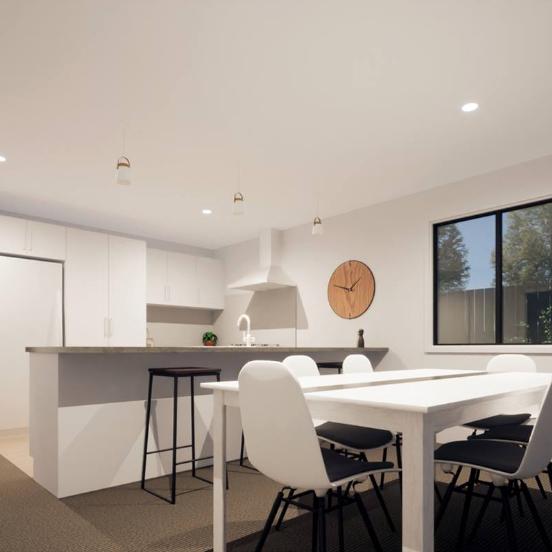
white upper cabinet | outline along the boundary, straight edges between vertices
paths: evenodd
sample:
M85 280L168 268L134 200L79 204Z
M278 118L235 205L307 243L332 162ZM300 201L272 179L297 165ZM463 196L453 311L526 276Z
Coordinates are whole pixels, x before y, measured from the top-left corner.
M146 332L146 251L145 242L99 233L67 228L67 258L65 266L65 296L66 346L145 346Z
M166 251L149 248L147 250L147 303L161 305L168 304L168 255Z
M28 221L27 228L27 237L28 253L30 256L57 260L64 260L66 257L66 227L33 221Z
M199 303L201 307L213 309L224 309L224 277L222 261L213 258L199 257L197 265L197 276L199 284Z
M27 254L26 250L27 244L26 220L7 216L0 216L0 252L10 254L23 255Z
M224 309L224 286L222 265L221 261L212 258L200 257L179 253L147 248L147 302L151 304L193 308Z
M146 339L146 246L145 242L121 237L109 236L109 306L108 341L110 346L144 346Z
M186 307L199 307L199 292L197 274L197 258L193 256L180 253L168 252L168 298L169 304Z
M100 233L67 228L67 258L65 268L65 320L66 346L95 346L108 345L109 323L109 297L108 236Z
M6 216L0 216L0 253L58 260L64 260L66 256L66 228L62 226Z

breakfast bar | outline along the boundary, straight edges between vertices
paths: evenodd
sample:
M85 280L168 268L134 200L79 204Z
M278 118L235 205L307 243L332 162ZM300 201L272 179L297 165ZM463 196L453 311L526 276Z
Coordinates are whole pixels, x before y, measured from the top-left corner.
M184 367L221 368L221 380L235 380L240 368L248 361L254 359L281 360L290 354L307 354L321 362L342 361L348 354L359 352L358 348L336 347L309 347L222 346L210 347L27 347L30 359L30 451L34 464L34 479L53 494L60 498L140 480L149 368ZM161 382L154 388L150 440L152 447L163 448L170 442L172 429L172 390L168 382ZM198 384L195 397L196 448L200 457L212 455L212 396L209 390L201 390ZM241 429L238 409L230 409L227 419L227 459L232 460L239 458ZM148 461L147 479L169 473L171 468L170 454L160 454ZM388 350L384 346L361 349L376 367ZM182 414L189 411L189 388L183 385L179 401ZM191 438L189 423L179 423L179 442L189 442ZM187 449L179 452L179 460L187 460ZM202 461L197 466L208 465L210 461Z

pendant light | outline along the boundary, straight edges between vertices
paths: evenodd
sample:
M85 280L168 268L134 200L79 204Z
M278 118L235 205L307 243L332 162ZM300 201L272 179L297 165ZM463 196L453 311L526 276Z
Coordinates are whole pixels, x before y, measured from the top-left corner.
M124 155L117 160L116 168L117 172L117 176L116 180L118 184L123 185L131 185L131 167L129 159ZM125 130L123 130L123 155L125 152L125 142L126 134Z
M312 235L323 235L324 232L321 219L319 216L315 216L313 220L312 233Z
M241 184L241 174L240 165L238 165L238 191L234 193L233 200L233 215L243 215L245 212L245 199L244 195L240 192Z
M312 231L312 235L318 236L323 235L324 231L321 218L317 214L313 220ZM320 195L318 192L316 200L316 213L320 213Z

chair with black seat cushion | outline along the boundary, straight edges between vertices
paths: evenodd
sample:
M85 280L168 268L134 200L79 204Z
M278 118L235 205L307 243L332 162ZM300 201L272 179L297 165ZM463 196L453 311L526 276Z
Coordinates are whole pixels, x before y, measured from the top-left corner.
M255 550L261 551L280 508L290 503L313 512L312 550L326 552L325 514L328 510L325 505L325 497L330 492L335 492L338 497L340 550L343 550L343 507L345 503L343 488L353 483L353 496L348 502L356 504L376 550L382 550L375 531L361 497L354 488L355 484L383 471L395 470L393 464L388 462L359 462L329 449L321 449L305 399L298 380L283 363L268 361L253 361L246 364L239 375L241 417L250 461L260 472L284 487L277 495ZM313 493L312 507L284 496L285 489L301 489Z
M493 357L487 365L487 373L513 372L536 372L536 365L532 358L522 354L501 354ZM504 425L519 425L524 423L531 417L531 413L520 413L518 414L502 414L470 422L464 425L474 430L474 435L479 430L486 430Z
M521 495L525 499L547 551L552 549L552 544L535 506L524 480L534 477L543 471L549 463L552 456L552 433L549 429L552 419L552 386L548 385L539 416L525 448L517 443L504 441L484 439L471 439L444 444L435 452L435 461L440 464L457 465L458 468L443 498L436 522L438 527L448 505L461 471L466 467L470 469L470 476L465 495L464 505L460 523L460 532L458 542L458 550L463 549L469 511L474 491L474 487L481 471L487 473L491 479L482 505L471 531L470 540L474 538L496 489L500 490L504 517L508 534L509 549L513 552L517 550L516 538L510 505L510 498L515 495L521 503Z

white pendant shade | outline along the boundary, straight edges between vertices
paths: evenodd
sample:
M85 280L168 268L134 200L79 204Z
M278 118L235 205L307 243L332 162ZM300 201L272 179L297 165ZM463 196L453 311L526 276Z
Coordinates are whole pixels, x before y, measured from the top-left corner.
M117 164L117 183L123 185L131 185L131 171L130 162L128 158L123 156L118 159Z
M233 202L233 214L236 215L243 215L245 212L245 199L242 193L237 191L234 195Z
M313 221L312 231L312 235L323 235L324 232L322 224L320 217L316 216Z

